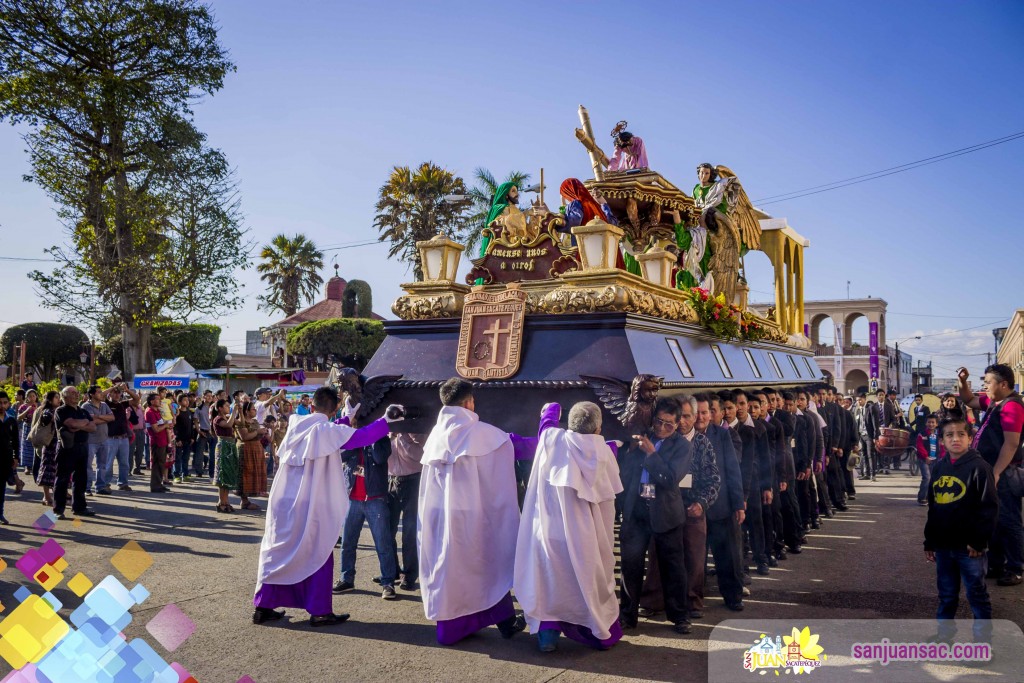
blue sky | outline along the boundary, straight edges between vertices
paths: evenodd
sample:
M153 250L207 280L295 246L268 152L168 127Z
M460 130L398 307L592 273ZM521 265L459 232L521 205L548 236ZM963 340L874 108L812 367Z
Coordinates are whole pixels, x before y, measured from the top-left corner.
M619 118L645 139L652 168L688 190L699 161L728 165L755 200L920 159L1024 130L1024 4L1016 2L656 2L491 3L469 2L287 3L264 0L213 0L221 38L239 67L220 92L197 107L197 122L238 170L247 225L260 245L279 232L302 232L326 247L372 239L374 198L392 167L432 160L468 178L479 165L503 177L509 170L544 171L553 189L565 176L587 177L590 163L572 134L580 102L589 108L600 143ZM936 334L901 346L923 360L933 357L939 377L966 363L976 375L992 345L991 331L1023 304L1016 285L1021 221L1014 188L1024 187L1024 139L949 161L836 191L764 206L808 238L806 298L840 298L872 295L889 301L889 340ZM36 257L63 237L50 203L39 189L20 180L29 167L18 128L0 127L0 242L5 256ZM374 288L375 310L385 315L410 273L403 264L387 261L385 245L328 251L346 279L366 279ZM0 325L56 316L40 308L25 273L46 263L1 262L7 295L0 297ZM255 309L261 283L252 269L240 274L248 302L242 310L217 317L224 343L236 352L244 348L244 333L274 320ZM750 264L754 299L769 299L771 275L755 262Z

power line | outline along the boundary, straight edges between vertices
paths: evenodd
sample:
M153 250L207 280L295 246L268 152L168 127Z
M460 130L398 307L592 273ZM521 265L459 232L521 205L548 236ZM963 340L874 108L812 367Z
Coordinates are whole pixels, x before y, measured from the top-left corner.
M991 319L992 315L986 316L964 316L941 314L930 314L906 313L891 311L886 311L886 315L894 315L918 317L931 317L938 318L961 319Z
M866 174L803 189L762 198L754 201L755 205L763 206L843 188L900 173L961 156L1016 140L1024 137L1024 130L1016 133L989 141L915 161Z

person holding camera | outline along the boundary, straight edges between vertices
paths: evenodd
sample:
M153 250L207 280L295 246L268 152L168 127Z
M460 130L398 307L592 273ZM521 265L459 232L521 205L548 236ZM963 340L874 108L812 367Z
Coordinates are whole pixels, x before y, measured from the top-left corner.
M621 572L620 618L623 629L631 629L637 626L646 554L653 538L662 582L666 615L677 633L689 633L692 627L688 617L688 589L682 527L686 523L687 508L679 484L689 471L692 457L692 448L689 441L677 432L681 408L676 400L662 398L656 402L652 427L649 433L634 435L632 446L620 460L622 519L620 534Z
M164 483L166 464L167 451L173 424L171 420L164 418L162 414L162 400L159 393L149 393L146 402L147 407L144 414L144 421L147 427L150 443L150 492L166 492L170 490Z

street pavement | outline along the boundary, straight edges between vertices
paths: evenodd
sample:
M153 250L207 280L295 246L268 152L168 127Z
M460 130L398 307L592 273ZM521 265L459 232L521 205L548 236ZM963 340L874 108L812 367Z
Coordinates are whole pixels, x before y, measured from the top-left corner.
M507 642L492 627L451 648L437 645L433 624L424 619L419 594L399 590L399 600L383 601L376 585L377 563L368 529L364 529L358 556L356 590L334 598L334 611L351 613L351 621L334 627L311 629L305 611L289 610L286 619L268 626L251 624L252 598L259 545L264 525L264 512L216 513L216 489L207 482L177 485L171 494L149 494L144 477L132 477L135 491L88 499L98 515L76 524L62 520L45 538L31 525L44 512L39 489L30 483L21 496L8 489L6 514L12 525L0 528L0 556L10 566L0 574L0 602L10 610L18 585L29 585L13 566L22 553L53 537L67 550L67 578L80 570L95 582L116 571L109 559L129 541L135 540L152 556L153 565L138 579L152 595L134 611L126 636L145 638L168 661L178 661L202 683L234 683L247 674L257 683L294 683L323 680L406 681L706 681L708 637L713 626L724 619L931 618L936 605L934 567L924 560L922 545L926 509L915 504L918 479L896 471L875 483L857 482L857 501L809 535L808 545L765 577L755 575L743 614L726 611L710 578L704 619L696 621L691 636L676 635L666 622L644 620L609 652L597 652L562 638L557 653L540 654L534 638L524 633ZM145 631L145 624L168 603L175 603L197 626L192 636L170 654ZM1024 586L1003 589L990 582L995 618L1008 618L1024 626ZM53 592L66 605L76 606L80 600L63 586ZM0 678L11 669L0 659ZM965 599L959 617L970 618ZM335 550L335 572L341 563Z

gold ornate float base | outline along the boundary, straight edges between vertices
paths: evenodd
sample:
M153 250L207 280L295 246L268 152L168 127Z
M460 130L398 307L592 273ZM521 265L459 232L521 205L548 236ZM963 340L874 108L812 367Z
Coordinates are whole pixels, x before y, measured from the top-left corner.
M621 269L591 269L566 273L554 279L521 282L516 284L527 294L526 310L528 314L569 314L607 312L628 312L681 322L696 323L698 318L681 290L662 287ZM465 295L471 291L470 287L452 282L435 281L403 284L405 295L396 300L391 310L400 318L406 320L461 317ZM803 337L791 338L784 335L775 319L758 317L758 321L769 331L766 341L802 347ZM506 285L473 286L472 291L502 292Z

